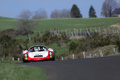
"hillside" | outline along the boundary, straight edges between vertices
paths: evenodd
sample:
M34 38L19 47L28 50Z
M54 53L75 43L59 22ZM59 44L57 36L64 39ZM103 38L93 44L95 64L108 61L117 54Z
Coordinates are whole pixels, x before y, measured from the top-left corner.
M39 22L39 25L35 27L34 31L42 31L49 30L55 28L57 28L61 30L68 29L80 28L83 29L88 28L103 27L115 24L119 22L120 22L120 18L81 18L83 19L79 18L70 18L66 19L40 19L36 20ZM9 18L0 17L0 30L3 30L11 28L15 28L15 24L17 23L17 19Z
M31 46L36 45L45 45L47 47L53 48L55 51L56 55L56 59L60 59L62 55L68 59L72 56L68 54L75 53L75 57L77 55L81 55L76 57L78 57L81 58L84 56L81 57L82 53L82 52L86 50L86 54L90 54L87 52L91 52L93 56L94 54L93 55L92 51L98 49L96 48L101 48L102 52L103 50L105 45L106 46L105 48L107 51L108 52L104 54L110 53L112 49L110 48L110 51L108 47L112 47L113 48L115 47L117 50L117 47L114 46L118 44L114 42L116 42L118 38L113 36L102 36L98 35L98 38L94 37L94 36L82 39L76 39L75 41L75 38L71 39L64 34L61 34L62 36L45 33L44 31L54 29L52 28L57 28L61 30L65 31L65 29L72 29L77 28L82 29L83 32L86 28L93 28L91 29L95 30L95 28L103 28L104 30L105 26L107 28L108 26L116 24L120 22L120 18L115 17L117 18L84 18L82 19L78 18L60 19L38 19L39 24L33 31L35 32L29 36L31 36L31 41L28 41L28 40L27 36L19 36L13 35L12 37L14 37L13 39L3 35L1 38L2 39L7 38L5 39L9 41L5 41L6 42L10 41L9 42L10 46L12 41L14 43L13 48L8 46L10 49L11 50L15 49L14 46L19 45L17 46L21 46L21 48L18 47L18 54L14 55L13 53L10 53L11 57L13 56L17 57L21 57L21 49L27 49ZM18 20L17 19L9 18L0 17L0 31L1 31L12 28L14 29L16 24ZM37 30L43 33L43 35L38 36ZM71 50L71 48L72 46L72 49L74 45L75 46L75 50ZM16 42L17 40L19 44L16 44L14 39L16 39ZM0 52L1 55L3 55L3 52ZM70 43L71 45L71 47L70 48ZM114 29L109 29L112 30ZM102 46L100 46L101 45L102 43ZM14 32L12 33L14 34ZM96 42L97 40L98 42ZM109 44L108 42L109 40ZM104 45L103 43L104 41ZM81 52L80 50L81 48ZM9 50L8 52L10 52ZM8 57L10 57L9 55ZM45 35L46 34L48 35ZM114 41L111 41L112 40ZM99 42L99 45L98 44Z

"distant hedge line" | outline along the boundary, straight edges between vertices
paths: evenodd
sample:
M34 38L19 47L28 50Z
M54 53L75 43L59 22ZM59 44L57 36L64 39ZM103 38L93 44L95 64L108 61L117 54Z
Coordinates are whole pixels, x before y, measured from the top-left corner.
M118 49L120 53L120 36L116 35L106 35L108 36L104 35L99 35L98 33L94 33L94 35L90 36L88 36L84 38L77 40L72 40L69 45L69 51L72 53L78 53L82 51L88 51L96 48L105 46L110 45L115 45L119 48Z

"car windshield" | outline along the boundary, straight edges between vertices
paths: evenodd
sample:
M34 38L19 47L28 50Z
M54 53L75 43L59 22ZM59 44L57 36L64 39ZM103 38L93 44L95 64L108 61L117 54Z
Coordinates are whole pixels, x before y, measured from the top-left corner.
M48 49L46 47L42 46L36 46L32 47L28 50L31 52L37 52L44 51L48 51Z

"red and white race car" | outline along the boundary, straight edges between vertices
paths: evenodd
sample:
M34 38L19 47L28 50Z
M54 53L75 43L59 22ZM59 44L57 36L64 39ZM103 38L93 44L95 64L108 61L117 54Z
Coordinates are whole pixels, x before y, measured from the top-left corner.
M23 57L23 62L34 61L47 60L55 60L55 56L54 51L52 48L49 48L49 49L43 46L34 46L30 47L28 50L24 50L22 51Z

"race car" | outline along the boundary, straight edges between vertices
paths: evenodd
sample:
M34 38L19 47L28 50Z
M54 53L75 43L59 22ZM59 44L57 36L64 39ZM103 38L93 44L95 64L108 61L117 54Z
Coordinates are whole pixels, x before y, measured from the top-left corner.
M22 52L22 56L23 62L35 61L48 60L53 60L54 61L55 60L55 56L54 51L52 48L47 48L44 46L33 46L31 47L27 50L23 50Z

